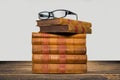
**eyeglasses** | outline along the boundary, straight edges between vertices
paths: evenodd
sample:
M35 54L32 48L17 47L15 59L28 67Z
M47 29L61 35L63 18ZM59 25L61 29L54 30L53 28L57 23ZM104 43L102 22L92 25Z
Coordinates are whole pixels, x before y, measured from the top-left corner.
M62 9L57 9L59 10L50 11L52 12L47 11L43 11L38 14L40 20L41 19L48 19L61 18L66 17L68 15L75 15L76 16L76 20L78 20L78 18L77 14L71 11Z

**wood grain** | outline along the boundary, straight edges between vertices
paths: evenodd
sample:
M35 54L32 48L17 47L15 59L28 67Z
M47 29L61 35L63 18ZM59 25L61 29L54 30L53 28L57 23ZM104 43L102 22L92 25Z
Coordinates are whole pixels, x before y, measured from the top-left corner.
M0 80L120 80L120 61L88 61L88 72L85 74L33 74L32 71L32 62L30 61L1 61L0 64Z

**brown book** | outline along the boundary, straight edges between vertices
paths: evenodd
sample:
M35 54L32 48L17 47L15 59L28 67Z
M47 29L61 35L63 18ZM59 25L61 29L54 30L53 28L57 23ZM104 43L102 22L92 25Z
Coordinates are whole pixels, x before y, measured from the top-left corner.
M79 31L74 32L76 31L69 31L69 26L67 25L54 25L56 26L52 25L54 26L40 26L40 32L48 32L59 33L57 32L62 33L62 32L71 33L83 33L88 32L86 33L91 33L91 29L89 27L87 28L88 27L82 28L79 29L78 27ZM83 31L82 32L82 30L83 30Z
M80 55L85 54L86 54L86 46L76 45L32 45L32 53L35 54L82 54Z
M33 73L86 73L87 71L87 64L42 64L32 63L32 69Z
M77 33L91 33L91 23L83 21L74 20L62 18L56 18L58 19L54 19L42 20L37 20L37 26L41 27L40 28L40 31L45 32L43 31L50 32L61 32L62 29L62 32ZM42 28L45 26L47 28ZM55 28L56 27L58 28ZM66 28L63 28L64 27ZM52 29L49 29L50 28Z
M82 64L87 62L87 55L73 55L59 54L33 54L32 57L32 62L35 63L52 63L61 64L59 63L63 64L67 63L68 65L68 63L73 64L78 63L82 63Z
M36 44L41 45L45 44L46 45L86 45L86 39L81 39L77 38L79 39L75 38L32 38L32 44L35 45Z
M66 25L58 25L56 26L52 25L54 26L40 26L40 32L52 32L56 33L61 32L70 32L68 30L68 26Z
M36 32L32 32L32 38L75 38L86 39L86 34L82 34L70 33L45 33L39 32L41 33Z

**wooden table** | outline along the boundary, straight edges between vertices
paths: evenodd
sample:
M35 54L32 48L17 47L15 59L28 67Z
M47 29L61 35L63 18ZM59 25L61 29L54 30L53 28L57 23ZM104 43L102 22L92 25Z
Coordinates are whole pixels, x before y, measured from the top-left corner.
M88 72L85 74L33 74L32 71L32 65L31 61L0 61L0 80L120 80L120 61L88 61Z

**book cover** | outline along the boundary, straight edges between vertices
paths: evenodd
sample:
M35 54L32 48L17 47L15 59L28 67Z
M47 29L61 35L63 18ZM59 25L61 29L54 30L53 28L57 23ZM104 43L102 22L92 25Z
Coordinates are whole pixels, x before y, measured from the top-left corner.
M32 38L32 44L35 45L35 44L38 45L44 45L42 44L49 45L86 45L86 39L74 38Z
M49 54L47 53L52 54L64 54L62 53L67 54L86 54L86 46L76 45L32 45L32 53L35 54L47 54L45 53Z
M70 25L53 25L51 26L39 26L40 30L40 32L48 32L59 33L57 32L61 33L63 32L70 33L91 33L91 28L89 27L84 27L74 26L73 30L70 31L69 29Z
M56 28L58 25L60 29L60 25L65 25L69 27L65 29L68 29L64 32L68 32L79 33L91 33L91 26L92 24L88 22L75 20L68 19L62 18L58 18L56 19L41 20L37 20L37 26L41 27L42 26L48 26L48 27L56 25ZM53 29L54 29L54 28L53 27ZM48 28L48 30L49 30L49 29Z
M32 63L33 67L32 65L32 69L33 73L86 73L87 71L87 64L42 64Z
M54 25L50 26L39 26L40 28L40 32L51 32L56 33L61 32L59 33L66 32L70 32L68 30L68 26L66 25L59 25L55 26L57 25Z
M32 32L32 38L75 38L86 39L86 34L82 34L70 33L50 33L36 32Z
M59 54L32 54L32 62L35 63L50 63L61 64L59 63L63 64L67 63L68 64L73 64L80 63L84 64L82 63L87 63L87 55L73 55Z

